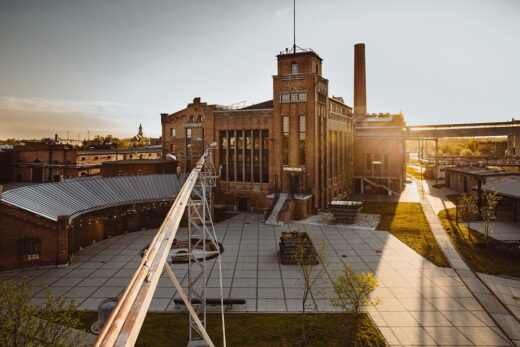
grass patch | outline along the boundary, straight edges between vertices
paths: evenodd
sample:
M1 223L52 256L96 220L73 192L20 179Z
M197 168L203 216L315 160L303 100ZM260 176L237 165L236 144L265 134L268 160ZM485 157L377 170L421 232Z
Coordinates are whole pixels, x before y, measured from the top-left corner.
M493 275L503 275L507 276L520 277L520 249L516 245L506 243L490 238L487 247L484 235L477 231L470 229L463 223L456 224L456 209L452 208L440 212L438 216L443 226L448 233L452 241L464 260L473 271L481 272Z
M423 175L422 177L421 172L413 167L407 165L406 168L406 173L411 176L417 179L417 180L421 180L423 179Z
M378 214L382 216L376 229L387 231L436 265L444 267L450 267L448 262L438 245L432 233L420 203L410 203L404 202L400 203L394 202L365 202L362 209L362 213Z
M289 313L273 314L225 314L227 346L301 346L301 315ZM151 312L147 314L136 345L145 347L152 346L183 346L187 345L188 323L188 313L155 313ZM351 324L353 316L349 314L339 313L308 314L307 345L312 346L346 346L353 331L344 327ZM360 340L363 341L362 346L385 346L385 341L381 334L368 317L364 315L360 332ZM220 314L208 314L208 332L216 346L222 346L222 340ZM85 329L97 319L97 312L83 311L81 316Z

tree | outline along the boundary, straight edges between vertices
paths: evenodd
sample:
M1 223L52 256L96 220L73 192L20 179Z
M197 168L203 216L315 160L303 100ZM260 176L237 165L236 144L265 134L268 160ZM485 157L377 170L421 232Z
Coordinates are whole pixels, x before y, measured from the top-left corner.
M309 252L309 247L313 245L309 238L305 237L298 237L297 243L293 257L294 262L298 265L301 274L302 296L302 341L304 346L306 343L307 309L317 312L316 298L311 298L311 295L320 296L323 290L322 288L316 288L319 283L323 282L325 275L324 269L325 255L325 242L323 238L319 238L317 241L317 248ZM308 299L312 299L310 303ZM316 264L316 259L319 262Z
M51 296L46 287L47 301L40 305L30 304L31 285L24 279L22 282L6 281L0 283L0 329L0 346L77 346L81 344L84 337L80 334L75 334L73 328L79 325L78 308L72 303L67 303L63 297L56 298Z
M333 282L333 285L338 297L331 300L331 304L345 312L350 312L354 314L354 324L351 344L355 345L358 338L358 329L362 308L368 306L374 306L380 304L380 299L371 299L371 294L379 285L377 280L371 272L363 273L357 273L349 265L345 264L343 266L343 274L339 275Z
M467 222L468 236L471 238L470 224L472 220L476 219L479 213L477 203L478 197L477 193L473 191L469 193L464 193L459 197L458 203L461 213L462 219Z
M488 244L488 240L489 232L494 229L494 224L496 220L496 208L498 204L502 197L495 191L492 192L486 192L484 195L485 204L483 207L481 212L484 223L484 227L485 235L486 247Z

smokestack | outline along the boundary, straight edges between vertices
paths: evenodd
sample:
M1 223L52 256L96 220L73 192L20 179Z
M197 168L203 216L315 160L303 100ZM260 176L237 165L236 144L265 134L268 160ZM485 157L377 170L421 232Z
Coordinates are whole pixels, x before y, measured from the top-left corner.
M366 93L366 81L365 58L365 43L359 43L354 46L355 50L354 65L354 114L367 114Z

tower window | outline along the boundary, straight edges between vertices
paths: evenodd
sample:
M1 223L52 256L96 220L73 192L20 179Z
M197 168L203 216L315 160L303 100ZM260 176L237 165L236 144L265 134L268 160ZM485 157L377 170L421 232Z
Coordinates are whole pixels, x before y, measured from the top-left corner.
M282 122L283 142L283 165L288 165L289 163L289 117L287 116L283 116L282 118Z
M291 74L298 74L298 64L296 63L292 63L291 66Z
M306 117L304 116L300 116L299 119L299 155L300 165L305 165L306 163L306 147L305 149L306 141Z

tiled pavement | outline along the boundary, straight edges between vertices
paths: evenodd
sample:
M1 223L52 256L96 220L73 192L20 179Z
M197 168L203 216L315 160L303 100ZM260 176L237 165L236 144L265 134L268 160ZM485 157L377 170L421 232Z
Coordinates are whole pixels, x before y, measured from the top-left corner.
M457 275L473 296L504 332L515 345L520 346L520 323L518 319L508 311L506 307L499 299L480 279L468 266L464 261L452 243L449 237L440 222L437 216L439 206L443 205L447 203L447 199L441 194L433 198L429 192L431 187L421 199L421 204L426 217L437 242Z
M482 273L478 273L479 278L484 281L490 290L504 303L517 319L520 319L520 280L506 277L488 275Z
M287 312L300 310L300 274L295 266L279 264L277 256L278 238L283 230L305 229L316 242L322 238L326 245L326 279L313 294L320 311L335 311L328 300L335 296L330 279L340 273L343 262L350 264L356 271L373 271L380 282L380 286L373 295L382 299L382 304L368 310L383 333L390 345L509 345L500 330L452 269L437 267L419 255L387 232L330 225L291 224L284 226L267 226L260 223L260 215L242 214L216 225L216 231L225 248L222 258L223 277L225 297L245 298L247 303L244 307L239 307L234 311L265 312ZM74 257L72 265L66 268L28 271L0 275L3 278L20 278L26 276L32 279L34 286L34 302L40 302L44 299L43 285L48 284L52 293L61 294L76 301L83 309L96 309L99 302L106 297L115 296L122 290L130 278L139 261L138 251L152 239L154 231L144 231L105 240L83 250ZM174 311L173 297L177 295L167 277L163 274L150 309L154 311ZM208 296L216 296L218 292L218 273L213 260L208 285ZM186 265L175 265L174 272L186 283ZM185 231L178 233L178 238L185 237Z

